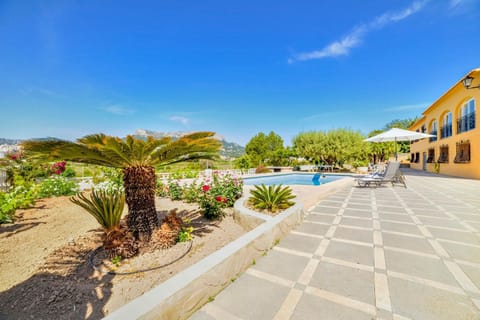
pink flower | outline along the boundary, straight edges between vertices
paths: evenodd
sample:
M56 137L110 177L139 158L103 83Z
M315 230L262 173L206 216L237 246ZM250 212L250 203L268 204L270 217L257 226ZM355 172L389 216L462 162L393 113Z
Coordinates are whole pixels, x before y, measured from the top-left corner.
M203 185L202 189L204 192L208 192L210 190L210 186L206 185Z
M59 169L57 169L56 171L55 169L55 174L59 175L63 172Z

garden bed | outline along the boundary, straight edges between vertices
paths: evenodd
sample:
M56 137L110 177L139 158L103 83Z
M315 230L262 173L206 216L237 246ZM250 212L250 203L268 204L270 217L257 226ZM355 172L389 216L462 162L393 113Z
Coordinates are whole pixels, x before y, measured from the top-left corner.
M0 318L13 319L33 317L37 319L99 319L219 249L247 232L228 215L221 221L208 221L200 215L197 205L157 198L157 207L160 220L171 209L178 209L179 216L188 217L194 229L192 247L187 249L188 243L177 244L173 248L143 255L120 263L117 272L126 271L134 273L129 275L110 274L93 269L89 263L89 258L92 252L101 245L101 230L94 219L80 208L69 201L67 197L39 200L33 209L18 211L18 218L15 224L0 226L0 259L1 263L0 284ZM174 260L186 252L186 255L174 263L159 268L155 268ZM149 268L156 270L136 273L135 271Z

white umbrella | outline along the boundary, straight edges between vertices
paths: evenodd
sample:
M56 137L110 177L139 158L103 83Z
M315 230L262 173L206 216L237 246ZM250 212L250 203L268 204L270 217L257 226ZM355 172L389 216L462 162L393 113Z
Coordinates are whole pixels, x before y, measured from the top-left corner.
M410 141L417 140L430 137L434 137L434 135L411 131L397 128L393 128L389 130L364 140L368 142L378 142L376 143L382 142L395 141L395 157L398 161L397 146L397 141Z

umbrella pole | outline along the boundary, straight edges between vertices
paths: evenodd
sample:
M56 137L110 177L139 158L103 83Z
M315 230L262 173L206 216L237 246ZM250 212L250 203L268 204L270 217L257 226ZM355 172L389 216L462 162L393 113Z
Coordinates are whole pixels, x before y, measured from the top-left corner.
M395 145L395 158L396 162L398 162L398 158L397 147L397 139L395 136L395 143L394 141Z

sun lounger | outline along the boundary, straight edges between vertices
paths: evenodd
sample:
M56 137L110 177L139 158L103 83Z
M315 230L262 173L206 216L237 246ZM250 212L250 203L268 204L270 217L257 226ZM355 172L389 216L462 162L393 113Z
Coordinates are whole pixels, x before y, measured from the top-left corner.
M355 179L359 187L369 187L371 186L378 187L386 183L400 183L406 187L406 182L404 177L399 170L400 164L399 162L390 162L387 166L383 174L374 174Z

